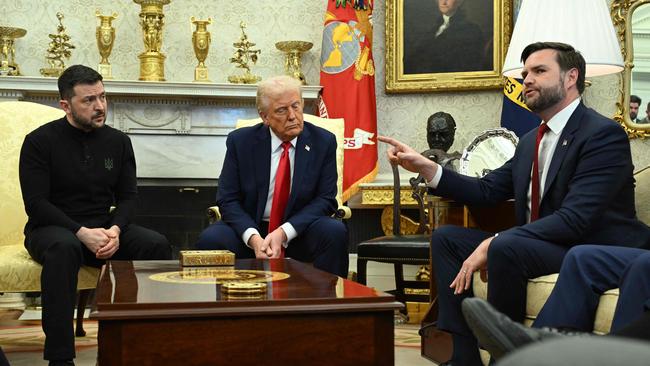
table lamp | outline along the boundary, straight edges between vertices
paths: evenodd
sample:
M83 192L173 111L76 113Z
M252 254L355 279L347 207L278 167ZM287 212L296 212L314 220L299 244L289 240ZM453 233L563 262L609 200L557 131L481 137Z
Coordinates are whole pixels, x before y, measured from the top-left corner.
M502 71L504 76L520 78L523 65L520 59L523 49L528 45L535 42L561 42L571 45L582 54L586 62L586 77L617 73L623 70L624 64L620 48L605 0L523 0L518 15Z

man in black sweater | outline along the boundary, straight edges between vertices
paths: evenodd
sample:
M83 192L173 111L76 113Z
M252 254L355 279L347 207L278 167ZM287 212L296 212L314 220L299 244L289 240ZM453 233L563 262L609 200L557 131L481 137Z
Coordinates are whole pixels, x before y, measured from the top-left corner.
M73 316L79 267L83 265L101 266L106 259L171 259L171 249L167 239L159 233L130 223L135 209L137 196L136 163L130 140L126 134L105 125L107 102L101 75L92 69L81 65L74 65L65 70L58 80L61 107L66 113L65 117L46 124L27 134L21 150L19 168L22 193L28 220L25 229L25 245L32 258L42 265L41 284L43 313L42 317L43 329L46 335L44 358L50 361L49 365L72 365L75 356L73 326ZM109 212L111 206L116 206L115 210Z

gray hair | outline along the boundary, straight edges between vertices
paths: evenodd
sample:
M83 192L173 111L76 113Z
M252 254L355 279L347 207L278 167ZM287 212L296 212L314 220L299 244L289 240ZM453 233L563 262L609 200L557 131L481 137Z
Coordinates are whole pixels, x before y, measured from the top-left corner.
M302 85L301 81L285 74L280 76L277 76L264 80L259 83L257 88L256 105L259 112L266 112L270 103L269 98L276 97L284 93L291 91L297 91L302 99Z

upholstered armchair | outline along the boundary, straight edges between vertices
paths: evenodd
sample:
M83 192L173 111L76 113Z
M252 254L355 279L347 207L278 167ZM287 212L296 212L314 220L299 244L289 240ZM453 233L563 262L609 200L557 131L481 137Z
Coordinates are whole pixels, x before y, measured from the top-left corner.
M23 230L27 219L23 204L18 174L19 154L25 135L44 123L60 118L65 114L62 110L44 105L28 102L0 102L0 217L2 221L0 228L0 293L40 292L41 286L40 282L41 266L31 258L24 246L24 239ZM76 335L81 336L85 335L82 324L83 314L90 291L96 287L99 270L91 267L82 267L79 273L78 288L80 292L77 313L77 324Z
M527 325L531 325L549 296L557 279L558 274L552 274L528 280L527 291L526 316L524 323ZM609 333L615 309L617 304L619 293L619 289L613 289L605 292L601 295L595 318L594 327L594 333L601 334ZM650 224L650 166L640 170L635 173L636 185L635 193L637 217L646 224ZM473 287L474 295L486 299L487 297L487 284L481 281L478 272L475 272L473 280Z
M344 119L327 119L308 114L304 114L304 120L329 131L336 136L337 143L336 158L338 179L337 184L338 189L336 198L339 205L334 216L343 219L347 219L351 217L351 212L350 208L342 204L342 191L343 173L344 151ZM218 206L213 206L208 208L207 213L209 222L213 223L221 219L221 215ZM253 119L241 119L236 122L235 128L248 127L262 122L262 118L255 118Z

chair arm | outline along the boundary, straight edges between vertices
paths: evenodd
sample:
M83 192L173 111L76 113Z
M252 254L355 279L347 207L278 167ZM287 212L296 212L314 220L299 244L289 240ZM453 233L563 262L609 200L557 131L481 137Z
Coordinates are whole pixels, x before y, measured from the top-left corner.
M212 224L216 222L221 220L221 215L218 206L211 206L206 210L206 214L208 218L209 223ZM337 208L337 209L334 215L335 218L340 219L349 219L352 215L350 207L345 206L341 206Z
M208 222L211 224L221 220L221 216L220 211L218 206L211 206L206 210L206 214L208 218Z
M334 215L335 218L340 219L347 219L351 218L352 213L350 208L342 205L338 207Z

